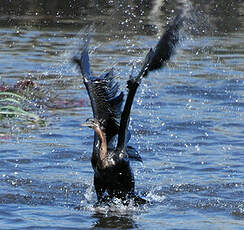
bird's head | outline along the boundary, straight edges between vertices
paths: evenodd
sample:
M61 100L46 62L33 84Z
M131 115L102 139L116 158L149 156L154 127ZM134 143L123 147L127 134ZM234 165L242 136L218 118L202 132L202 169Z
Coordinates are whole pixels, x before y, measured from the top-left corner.
M85 123L82 124L82 126L84 126L95 129L98 128L100 128L100 124L98 120L95 118L88 118Z

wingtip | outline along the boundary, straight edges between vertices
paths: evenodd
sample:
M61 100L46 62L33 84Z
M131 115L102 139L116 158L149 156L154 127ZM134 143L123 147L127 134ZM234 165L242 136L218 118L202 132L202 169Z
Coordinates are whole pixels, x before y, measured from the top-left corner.
M78 54L73 57L72 58L72 62L78 65L80 69L83 76L86 77L90 75L90 66L89 59L88 48L90 40L90 34L89 36L88 34L86 39L84 39L84 43L81 48L80 54Z
M186 18L184 14L182 12L180 13L176 16L175 17L172 21L173 22L169 23L166 29L166 31L169 30L175 30L179 31L183 25L184 22Z

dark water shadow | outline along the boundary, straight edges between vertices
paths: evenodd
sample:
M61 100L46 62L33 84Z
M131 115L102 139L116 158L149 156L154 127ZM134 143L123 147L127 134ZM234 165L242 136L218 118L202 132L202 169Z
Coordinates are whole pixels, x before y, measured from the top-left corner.
M111 213L112 214L106 214L96 213L92 216L95 220L91 229L109 228L114 229L127 229L138 228L138 225L134 219L133 221L133 216L128 215L124 216L117 216Z

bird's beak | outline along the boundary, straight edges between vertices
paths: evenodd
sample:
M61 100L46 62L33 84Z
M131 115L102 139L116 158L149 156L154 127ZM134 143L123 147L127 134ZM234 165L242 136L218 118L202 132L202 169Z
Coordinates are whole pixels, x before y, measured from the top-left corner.
M87 127L91 127L92 124L89 122L84 122L86 123L82 123L81 126Z
M91 119L87 119L86 122L81 124L81 126L88 127L93 127L94 125L94 121Z

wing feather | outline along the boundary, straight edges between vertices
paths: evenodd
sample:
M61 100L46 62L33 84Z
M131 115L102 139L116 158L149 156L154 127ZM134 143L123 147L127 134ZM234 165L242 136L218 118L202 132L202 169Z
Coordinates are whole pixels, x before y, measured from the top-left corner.
M121 92L120 94L118 93L119 89L119 85L114 79L113 70L103 74L99 77L91 76L90 72L90 68L88 51L88 47L89 41L85 43L80 58L75 57L74 60L80 68L83 76L83 81L85 85L90 99L93 112L93 116L100 121L108 143L109 143L113 136L118 135L120 117L121 115L121 107L123 102L123 98L124 94Z
M128 128L130 113L134 98L138 87L143 77L147 75L149 71L155 70L162 67L165 63L165 62L169 60L173 53L174 49L177 44L179 40L179 31L181 26L183 22L183 17L179 14L174 20L166 29L165 33L161 37L156 46L155 49L150 49L145 58L144 64L143 64L140 72L135 78L131 77L127 82L128 93L124 108L121 116L119 132L118 133L118 138L117 149L120 150L125 148L127 143L126 139Z

